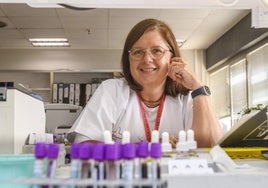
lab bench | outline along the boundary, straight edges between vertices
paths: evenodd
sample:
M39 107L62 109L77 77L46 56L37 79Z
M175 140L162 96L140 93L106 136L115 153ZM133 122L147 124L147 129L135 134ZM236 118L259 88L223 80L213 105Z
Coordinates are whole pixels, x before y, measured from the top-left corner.
M98 182L91 180L93 179L76 180L70 179L70 165L66 164L59 167L56 172L56 178L52 179L44 178L40 179L30 178L21 178L12 180L12 184L26 184L31 185L35 184L40 185L56 185L60 187L75 185L81 186L85 185L98 186L108 186L117 187L121 186L128 187L134 187L145 186L163 188L167 187L172 188L178 187L182 188L184 187L191 188L200 187L213 188L217 185L217 188L236 188L240 187L247 188L251 188L257 186L264 187L268 185L268 160L262 159L236 159L232 161L239 166L234 170L223 169L214 163L208 151L204 150L197 151L198 157L196 158L188 159L184 161L191 160L196 162L195 160L206 160L209 168L213 169L213 172L209 172L201 173L201 171L195 171L188 173L171 174L168 167L171 160L181 160L173 157L163 157L161 160L161 179L153 182L149 179L140 181L142 180L135 179L132 181L117 180L113 181L106 180Z

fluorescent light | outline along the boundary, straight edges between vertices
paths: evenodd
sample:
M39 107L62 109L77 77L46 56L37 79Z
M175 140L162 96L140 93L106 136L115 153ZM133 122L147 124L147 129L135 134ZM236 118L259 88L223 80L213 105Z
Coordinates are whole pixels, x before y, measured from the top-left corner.
M28 6L35 8L62 8L62 6L61 6L56 3L27 3Z
M71 45L67 42L55 42L57 43L51 42L32 42L33 47L34 46L43 47L66 47Z
M70 46L70 45L67 39L65 38L30 38L29 40L32 44L33 46L38 47L66 47Z

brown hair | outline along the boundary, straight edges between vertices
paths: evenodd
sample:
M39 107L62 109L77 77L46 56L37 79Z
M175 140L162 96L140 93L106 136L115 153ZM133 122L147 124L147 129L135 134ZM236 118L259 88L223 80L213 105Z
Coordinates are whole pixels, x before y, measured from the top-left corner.
M171 51L175 57L180 57L180 53L179 48L177 44L176 39L173 33L168 25L162 21L155 19L145 19L138 23L132 28L127 37L125 43L122 55L121 61L121 65L123 70L123 74L129 85L131 89L135 90L136 91L140 91L143 89L141 85L135 81L131 74L130 70L129 51L137 40L146 32L154 30L158 30L163 39L166 41ZM190 91L182 85L175 82L169 77L167 77L166 82L165 90L165 94L175 97L176 96L180 93L184 95L185 95Z

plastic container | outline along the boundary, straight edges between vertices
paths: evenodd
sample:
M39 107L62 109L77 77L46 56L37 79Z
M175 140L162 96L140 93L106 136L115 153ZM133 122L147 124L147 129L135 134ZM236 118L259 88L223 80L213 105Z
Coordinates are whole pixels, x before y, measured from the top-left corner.
M30 185L18 183L19 184L11 182L16 179L28 177L33 177L33 169L35 158L33 154L18 154L12 155L7 154L4 154L0 155L0 187L3 188L11 188L9 187L16 188L25 188L30 187Z

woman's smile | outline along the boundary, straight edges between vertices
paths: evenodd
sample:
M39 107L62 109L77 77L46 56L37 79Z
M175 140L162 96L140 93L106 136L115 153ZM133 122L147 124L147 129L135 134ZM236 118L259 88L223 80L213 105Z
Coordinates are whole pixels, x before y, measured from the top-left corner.
M145 68L147 67L143 68L140 68L139 70L144 73L149 73L153 72L157 70L157 68L151 67Z

